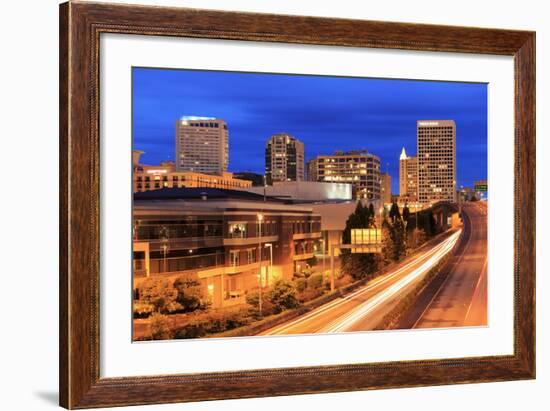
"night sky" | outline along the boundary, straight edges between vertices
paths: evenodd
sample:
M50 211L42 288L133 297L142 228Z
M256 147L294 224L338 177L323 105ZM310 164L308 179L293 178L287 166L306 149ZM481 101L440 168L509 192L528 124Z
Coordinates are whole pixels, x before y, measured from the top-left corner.
M287 132L304 142L306 161L320 154L331 154L335 150L367 149L381 158L382 172L388 170L392 177L392 192L398 193L399 156L403 145L409 155L416 155L416 120L455 120L457 128L457 168L458 186L472 186L474 180L487 179L487 84L443 82L296 75L133 68L133 147L147 152L141 157L144 164L157 164L163 160L174 160L176 120L185 115L217 117L227 121L229 132L229 171L250 171L263 174L265 141L274 133Z

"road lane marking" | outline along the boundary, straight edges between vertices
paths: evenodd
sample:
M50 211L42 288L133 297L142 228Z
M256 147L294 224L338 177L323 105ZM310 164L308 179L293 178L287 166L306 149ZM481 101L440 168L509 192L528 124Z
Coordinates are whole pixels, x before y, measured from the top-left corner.
M379 279L377 279L356 291L344 297L335 300L320 307L305 315L301 316L290 323L282 325L267 333L260 333L260 335L271 335L284 334L288 329L293 327L300 323L308 320L312 317L318 316L323 314L328 310L332 309L336 306L347 302L351 299L355 298L391 280L413 265L419 264L443 248L451 236L441 243L426 251L392 273L389 273L385 276Z
M319 332L324 333L328 333L343 332L350 328L356 323L377 307L400 291L427 271L437 264L442 257L452 250L458 239L460 231L451 236L444 242L445 246L432 256L425 262L405 277L356 308L346 315L334 321Z

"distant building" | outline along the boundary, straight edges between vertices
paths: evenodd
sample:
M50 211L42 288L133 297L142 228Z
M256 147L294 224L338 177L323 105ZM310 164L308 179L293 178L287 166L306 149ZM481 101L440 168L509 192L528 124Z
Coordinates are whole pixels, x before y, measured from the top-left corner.
M270 185L277 181L303 181L305 178L304 171L304 145L301 141L290 135L285 133L280 133L270 137L266 144L265 153L265 171L266 183Z
M332 155L326 155L318 156L308 163L309 181L320 181L353 184L354 198L362 198L370 200L378 200L381 198L380 177L380 158L366 150L356 150L352 151L337 151Z
M380 194L382 203L391 203L392 201L391 181L391 177L389 173L383 173L380 177Z
M224 120L209 117L183 116L176 123L176 169L179 173L184 171L220 175L228 170L229 151L228 144L229 137L227 125Z
M454 120L424 120L422 121L417 121L417 144L418 166L418 199L421 204L434 203L440 201L456 202L456 126Z
M313 212L311 207L291 205L271 199L266 202L262 196L243 191L210 189L164 189L134 194L133 220L134 224L133 254L134 284L138 285L147 276L175 277L182 275L198 280L214 308L246 303L246 294L258 290L261 278L262 286L267 288L280 278L291 279L294 273L306 268L306 261L314 256L315 245L321 237L321 217Z
M160 189L162 188L203 187L227 189L245 189L252 186L252 182L247 180L237 179L231 172L224 172L220 175L216 175L193 172L177 172L174 162L167 161L157 165L145 165L134 162L133 169L133 192L141 192ZM139 156L144 152L136 150L134 153L134 161L139 161Z
M351 200L353 196L352 184L337 183L317 182L302 181L300 182L290 182L274 182L273 186L259 187L255 187L244 189L247 191L272 197L289 200L295 202L314 202Z
M265 178L264 175L256 173L250 172L233 172L233 177L238 179L250 181L252 182L252 186L256 187L257 186L264 186L265 182Z
M403 146L399 161L399 192L400 200L405 202L406 201L413 202L417 201L418 195L418 159L414 156L407 156L405 149Z

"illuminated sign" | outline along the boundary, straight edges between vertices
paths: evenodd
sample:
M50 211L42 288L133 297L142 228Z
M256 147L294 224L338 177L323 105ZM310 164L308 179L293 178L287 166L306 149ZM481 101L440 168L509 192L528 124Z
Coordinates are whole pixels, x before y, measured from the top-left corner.
M381 233L381 229L377 228L371 228L367 229L351 229L351 245L360 245L363 247L353 248L351 249L352 253L364 253L381 252L382 237Z
M425 121L427 122L419 122L418 124L421 126L439 126L439 122L429 121Z

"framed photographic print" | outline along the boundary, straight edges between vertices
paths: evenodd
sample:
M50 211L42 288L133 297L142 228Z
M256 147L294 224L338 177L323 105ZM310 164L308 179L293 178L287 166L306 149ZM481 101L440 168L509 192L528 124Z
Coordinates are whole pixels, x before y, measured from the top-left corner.
M523 379L535 378L535 36L533 32L138 6L71 2L60 5L60 404L68 409Z

